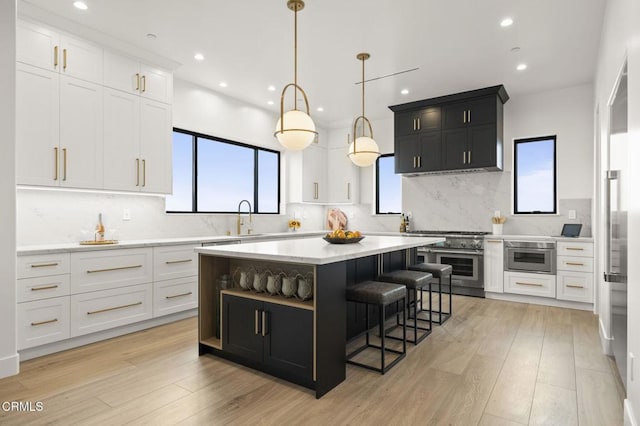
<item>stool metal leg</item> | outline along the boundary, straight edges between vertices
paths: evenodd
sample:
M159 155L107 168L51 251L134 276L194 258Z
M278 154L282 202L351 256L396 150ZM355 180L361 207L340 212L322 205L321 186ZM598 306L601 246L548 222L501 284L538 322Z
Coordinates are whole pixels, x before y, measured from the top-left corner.
M385 364L385 323L384 325L385 312L384 305L380 305L380 313L379 318L380 322L379 326L381 343L381 368L383 372L383 375L386 371Z

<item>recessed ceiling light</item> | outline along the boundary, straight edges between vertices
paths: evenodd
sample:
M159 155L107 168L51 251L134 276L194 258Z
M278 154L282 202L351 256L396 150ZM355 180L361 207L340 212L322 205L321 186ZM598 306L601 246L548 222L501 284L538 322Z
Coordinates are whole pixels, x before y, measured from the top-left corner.
M274 102L270 100L270 101L267 102L268 105L274 105Z
M409 90L407 89L402 89L401 92L402 95L406 95L409 94Z
M323 112L324 110L324 108L322 107L318 107L317 110L319 112Z
M81 1L76 1L73 3L74 7L75 7L80 10L87 10L88 8L87 4Z
M196 53L194 56L194 59L198 61L203 61L204 59L204 55L200 53Z
M224 88L228 86L226 82L223 81L219 83L219 86Z
M274 91L276 90L275 86L271 85L269 87L268 85L268 90L273 92Z
M149 39L155 40L157 37L158 36L154 33L147 33L146 36Z
M522 64L518 64L516 68L519 71L523 71L527 69L527 64L521 63Z
M501 27L508 27L512 25L514 21L513 20L512 18L504 18L500 23Z

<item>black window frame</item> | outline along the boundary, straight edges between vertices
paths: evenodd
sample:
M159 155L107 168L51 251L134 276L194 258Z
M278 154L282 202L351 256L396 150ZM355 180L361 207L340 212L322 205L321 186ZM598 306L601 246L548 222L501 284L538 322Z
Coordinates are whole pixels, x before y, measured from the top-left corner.
M225 143L242 147L253 149L254 153L254 190L253 199L251 200L252 214L263 215L279 215L281 202L281 153L280 151L252 145L188 130L174 127L173 132L181 133L191 136L192 144L192 196L191 211L178 211L166 210L166 213L175 214L237 214L237 211L199 211L197 198L198 190L197 178L198 174L198 149L197 138L206 139L221 143ZM258 212L259 204L259 184L258 180L259 160L259 151L263 151L276 154L278 166L277 174L278 178L277 191L277 212Z
M389 153L387 154L383 154L379 156L376 160L375 166L376 170L375 169L376 177L376 190L375 195L376 201L375 199L376 207L376 215L398 215L403 212L380 212L380 184L379 186L380 181L379 164L381 158L394 157L395 153Z
M558 215L557 183L558 177L557 152L557 135L549 135L549 136L514 139L513 146L513 215ZM518 156L517 145L525 143L539 142L553 140L553 211L541 211L537 210L531 211L518 211Z

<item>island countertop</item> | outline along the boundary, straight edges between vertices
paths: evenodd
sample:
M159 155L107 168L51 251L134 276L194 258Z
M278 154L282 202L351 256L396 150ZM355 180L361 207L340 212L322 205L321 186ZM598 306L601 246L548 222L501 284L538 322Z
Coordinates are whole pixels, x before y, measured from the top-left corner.
M362 241L352 244L329 244L320 237L316 238L297 239L277 241L260 242L236 245L217 246L198 248L194 248L198 254L237 258L242 258L258 260L267 260L305 264L321 265L399 250L428 245L444 241L442 237L415 237L393 236L366 236Z

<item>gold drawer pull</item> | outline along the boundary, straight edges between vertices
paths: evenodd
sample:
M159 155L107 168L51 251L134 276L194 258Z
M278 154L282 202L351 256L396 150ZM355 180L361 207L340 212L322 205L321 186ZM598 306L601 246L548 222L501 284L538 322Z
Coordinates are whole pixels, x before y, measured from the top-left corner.
M570 262L566 262L566 265L577 266L584 266L584 263Z
M584 288L584 286L580 285L567 284L566 287L571 288Z
M52 263L37 264L33 264L32 263L31 268L50 267L57 266L60 264L58 262L54 262Z
M502 243L502 240L487 240L487 242L492 243Z
M134 303L120 306L94 311L90 311L86 313L90 315L101 313L122 309L139 305L142 305L143 302L142 301Z
M51 285L49 286L39 287L35 287L31 288L31 291L37 291L53 289L58 288L58 285Z
M133 266L128 266L111 268L94 270L87 270L87 274L111 271L133 269L140 268L144 265L131 265Z
M164 262L168 265L171 264L188 263L193 261L193 259L183 259L185 260L168 261Z
M57 322L58 320L57 318L53 318L55 319L45 321L37 322L33 322L32 321L31 326L38 326L53 323Z
M516 282L516 284L521 285L534 286L543 287L543 285L541 284L534 283L520 282Z
M585 250L583 249L585 248L573 247L567 247L566 250L581 251Z
M193 294L190 290L190 292L169 296L164 297L167 299L171 299L181 297L192 295Z

